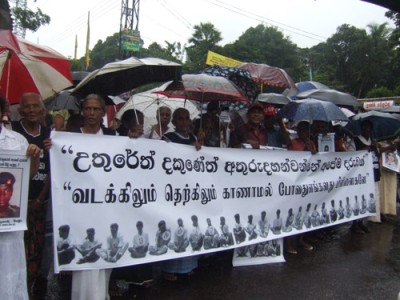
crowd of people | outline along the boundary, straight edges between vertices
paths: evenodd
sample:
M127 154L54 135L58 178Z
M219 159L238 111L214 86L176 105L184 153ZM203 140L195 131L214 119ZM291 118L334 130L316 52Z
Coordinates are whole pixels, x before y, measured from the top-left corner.
M187 108L178 108L173 111L165 106L159 107L156 112L157 124L151 124L149 131L144 127L144 113L134 109L127 110L111 129L102 123L107 110L104 100L98 94L90 94L82 102L81 112L69 116L67 121L62 114L55 113L50 123L46 122L46 110L39 94L29 93L21 97L19 111L21 119L2 124L0 128L0 150L23 150L32 158L31 175L29 186L27 221L28 228L27 232L0 232L0 264L2 271L0 275L0 299L43 299L46 292L47 280L53 259L52 252L52 220L49 151L51 145L50 130L87 134L125 136L132 138L147 138L194 146L197 151L203 147L223 147L260 149L279 148L295 151L324 152L318 148L318 136L335 133L335 151L367 150L373 153L376 202L377 215L369 221L381 222L386 214L396 215L397 173L380 168L379 159L382 154L398 151L399 139L376 142L372 134L372 123L368 121L362 123L360 135L353 138L343 133L340 126L334 126L328 122L316 121L311 123L304 121L292 125L285 120L276 118L278 108L270 104L255 102L249 105L245 116L236 122L220 118L223 112L218 101L210 102L206 111L195 120L191 120ZM118 223L110 224L111 235L107 240L108 247L103 249L101 243L95 237L95 228L88 228L81 244L74 246L68 237L69 229L68 224L59 228L59 238L56 246L59 263L71 261L76 249L81 255L78 264L99 260L100 257L107 261L116 261L126 250L133 257L139 257L148 251L153 255L157 255L169 248L178 252L190 244L193 248L196 243L212 248L216 241L213 234L217 230L208 219L207 235L200 233L189 235L183 224L182 219L178 219L178 229L167 242L163 237L166 230L165 220L158 223L157 242L155 246L149 246L148 236L143 236L143 222L136 223L138 233L131 248L118 235ZM149 286L153 277L151 264L121 268L72 271L71 299L109 299L109 287L110 277L126 279ZM162 266L164 280L177 281L182 276L192 276L198 266L199 256L194 256L164 261ZM15 179L6 174L0 173L0 218L9 214L15 214L18 209L2 200L3 194L10 194ZM306 233L285 238L285 253L295 256L299 247L312 252L315 248L307 239ZM354 234L361 234L368 231L366 220L353 221L351 229ZM258 233L251 217L247 234L264 234L262 230ZM233 244L233 236L222 232L218 241L224 238L227 245ZM6 111L6 99L0 97L0 114ZM299 221L296 214L292 210L290 214L293 227ZM286 224L274 224L270 229L283 228ZM194 214L191 219L195 229L198 220ZM234 230L235 240L240 239L240 233ZM113 244L119 245L114 252Z

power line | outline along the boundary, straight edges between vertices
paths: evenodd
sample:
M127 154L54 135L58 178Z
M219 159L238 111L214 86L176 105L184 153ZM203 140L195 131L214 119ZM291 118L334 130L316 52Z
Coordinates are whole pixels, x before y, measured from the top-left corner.
M77 31L87 26L87 15L86 13L79 16L73 20L60 31L54 33L49 39L51 39L53 44L57 44L65 40L69 37L75 35ZM115 2L113 3L107 0L102 0L104 1L99 2L96 6L90 9L91 13L91 19L89 23L94 24L99 21L102 16L110 11L119 4Z
M179 13L175 8L175 10L171 10L168 6L172 7L172 5L170 4L167 5L166 2L166 0L161 0L161 5L163 5L165 9L166 9L174 16L185 25L186 28L190 29L192 26L192 25L185 17L180 14Z
M305 37L319 41L325 41L327 37L325 37L309 32L303 30L283 23L278 21L273 20L253 13L245 10L243 8L239 8L218 0L210 1L212 0L202 0L209 3L215 6L222 8L251 19L257 21L265 23L276 27L284 31L286 31ZM278 23L280 25L274 25Z

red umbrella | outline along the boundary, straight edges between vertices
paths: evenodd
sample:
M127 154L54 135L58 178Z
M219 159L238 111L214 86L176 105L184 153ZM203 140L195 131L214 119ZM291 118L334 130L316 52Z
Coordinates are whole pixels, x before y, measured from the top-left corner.
M182 76L182 81L177 82L175 81L167 85L164 90L155 92L171 98L180 98L204 102L215 101L243 101L250 102L248 98L244 95L241 92L229 79L222 77L205 74L186 74Z
M0 94L4 95L12 105L18 103L21 95L27 92L34 92L40 94L45 99L62 90L72 85L72 80L70 70L70 63L68 59L59 53L49 47L38 45L22 39L18 38L8 31L2 30L0 34Z
M285 70L275 67L270 66L266 64L247 63L243 63L237 67L246 70L250 73L254 80L254 81L263 85L268 86L284 88L295 88L295 84L291 77L287 74Z

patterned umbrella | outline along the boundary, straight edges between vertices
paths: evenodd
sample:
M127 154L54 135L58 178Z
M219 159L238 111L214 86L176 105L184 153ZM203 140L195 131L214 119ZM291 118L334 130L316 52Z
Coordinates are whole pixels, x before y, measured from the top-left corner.
M214 65L203 70L202 73L208 74L213 76L217 76L224 77L230 80L246 95L249 100L254 101L260 92L260 89L254 81L250 73L243 69L231 67L225 67Z
M266 64L244 63L240 65L239 64L238 68L246 70L250 73L256 83L259 83L263 85L282 88L286 88L290 89L295 88L295 84L291 77L287 74L285 70L277 67L273 67Z
M182 81L177 82L177 81L172 82L166 86L164 90L154 92L156 93L164 95L171 98L178 98L199 101L203 103L211 101L233 101L231 102L240 101L249 102L248 98L237 88L235 84L226 78L217 76L213 76L206 74L186 74L182 76Z
M9 32L2 30L0 33L0 93L9 100L10 104L17 104L21 95L27 92L32 92L39 93L44 99L72 85L69 60L59 53L48 47L38 45L16 37Z

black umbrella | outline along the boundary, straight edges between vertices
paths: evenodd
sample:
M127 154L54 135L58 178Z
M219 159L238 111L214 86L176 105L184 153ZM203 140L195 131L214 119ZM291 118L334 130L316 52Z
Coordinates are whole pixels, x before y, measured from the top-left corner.
M72 90L70 89L62 91L54 96L47 99L44 102L45 105L47 110L51 111L62 110L66 109L69 110L79 110L80 108L80 100L76 96L71 94Z
M181 80L181 65L177 63L162 59L156 58L143 58L141 59L132 57L127 59L106 64L103 67L92 72L81 81L76 87L73 92L75 94L86 95L91 93L95 93L105 95L117 95L131 90L142 85L154 82L165 82L171 80Z
M351 118L351 122L343 128L352 135L357 136L361 134L361 123L368 120L372 123L373 131L373 136L377 141L382 140L395 138L400 135L400 119L397 118L389 113L382 112L376 111L369 111L369 112L357 114Z
M350 94L331 89L312 89L296 94L296 98L300 99L311 98L331 102L339 106L347 106L356 108L361 106L361 105L354 96L350 95Z
M328 122L333 121L349 121L345 114L341 111L339 107L334 104L330 102L314 99L308 98L310 99L299 100L290 102L278 111L277 117L281 119L286 118L293 121L316 121L316 120Z
M81 102L83 98L76 95L72 94L72 89L67 89L69 90L64 90L57 94L49 98L44 100L44 103L47 110L51 111L64 110L64 109L69 110L80 110L81 106ZM106 105L116 105L125 101L118 97L108 96L101 95L104 100Z
M291 100L290 98L282 94L272 93L262 93L261 95L260 93L256 99L256 101L264 103L273 104L279 106L285 105L289 103Z

